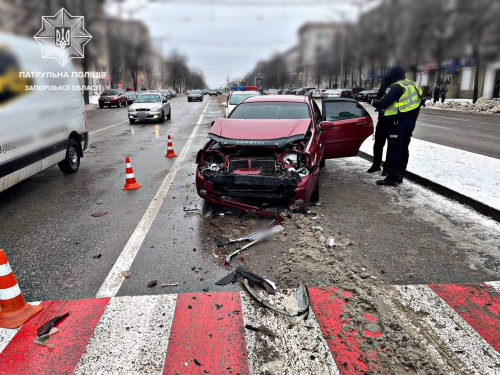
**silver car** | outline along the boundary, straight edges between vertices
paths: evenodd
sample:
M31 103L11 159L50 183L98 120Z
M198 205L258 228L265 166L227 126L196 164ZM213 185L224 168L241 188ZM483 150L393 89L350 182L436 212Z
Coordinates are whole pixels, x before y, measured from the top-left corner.
M136 98L133 104L128 109L128 114L129 122L132 124L138 121L154 120L153 121L163 122L166 116L169 121L171 117L171 107L167 97L160 93L141 93Z

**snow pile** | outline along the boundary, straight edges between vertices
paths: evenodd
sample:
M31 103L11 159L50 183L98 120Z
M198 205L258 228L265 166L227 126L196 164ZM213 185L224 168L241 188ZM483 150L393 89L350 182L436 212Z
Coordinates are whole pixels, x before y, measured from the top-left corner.
M432 101L426 101L426 108L442 109L459 111L466 112L475 112L491 114L500 114L500 98L490 99L492 100L482 97L474 104L466 102L446 101L443 103L438 102L433 104Z

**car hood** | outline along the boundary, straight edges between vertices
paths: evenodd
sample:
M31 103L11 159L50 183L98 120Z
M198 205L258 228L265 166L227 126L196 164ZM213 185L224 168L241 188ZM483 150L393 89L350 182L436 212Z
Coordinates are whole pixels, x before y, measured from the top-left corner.
M303 139L311 123L311 119L293 120L253 120L218 118L214 123L209 133L209 137L224 145L244 145L284 147L288 143L297 140Z
M197 94L193 93L189 93L191 94L188 94L188 96L194 96L192 97L196 96L200 96L204 94L200 93L195 93Z
M148 109L161 107L162 105L163 104L159 102L149 103L139 103L135 102L130 106L132 109L139 108L144 108Z

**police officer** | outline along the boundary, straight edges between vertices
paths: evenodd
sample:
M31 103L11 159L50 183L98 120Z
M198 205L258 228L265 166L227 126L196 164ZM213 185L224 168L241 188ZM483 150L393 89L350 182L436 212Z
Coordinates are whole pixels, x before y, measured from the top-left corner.
M403 178L406 171L409 155L408 149L415 126L418 115L421 102L422 91L416 83L406 78L406 73L404 67L396 66L391 68L387 75L391 77L394 82L389 82L390 86L386 95L381 100L373 100L371 104L376 108L384 110L384 116L389 118L388 148L387 157L388 161L387 172L387 176L385 179L376 181L378 185L396 186L403 182Z

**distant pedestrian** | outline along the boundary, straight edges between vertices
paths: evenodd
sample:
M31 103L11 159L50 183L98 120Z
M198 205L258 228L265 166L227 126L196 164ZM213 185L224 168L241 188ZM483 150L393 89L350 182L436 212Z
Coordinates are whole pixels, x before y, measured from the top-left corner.
M414 82L406 78L406 70L402 67L396 66L391 68L387 74L392 79L386 83L390 84L389 91L381 100L373 100L371 103L375 108L384 110L384 116L389 118L390 125L388 139L388 156L387 176L385 179L376 181L378 185L396 186L403 182L403 178L405 174L409 156L409 146L419 112L422 101L422 89Z
M446 85L444 85L440 91L441 101L441 103L445 103L444 102L446 98L447 92L448 90Z
M433 99L434 97L433 103L435 103L439 101L439 98L440 90L439 86L435 86L433 93Z

